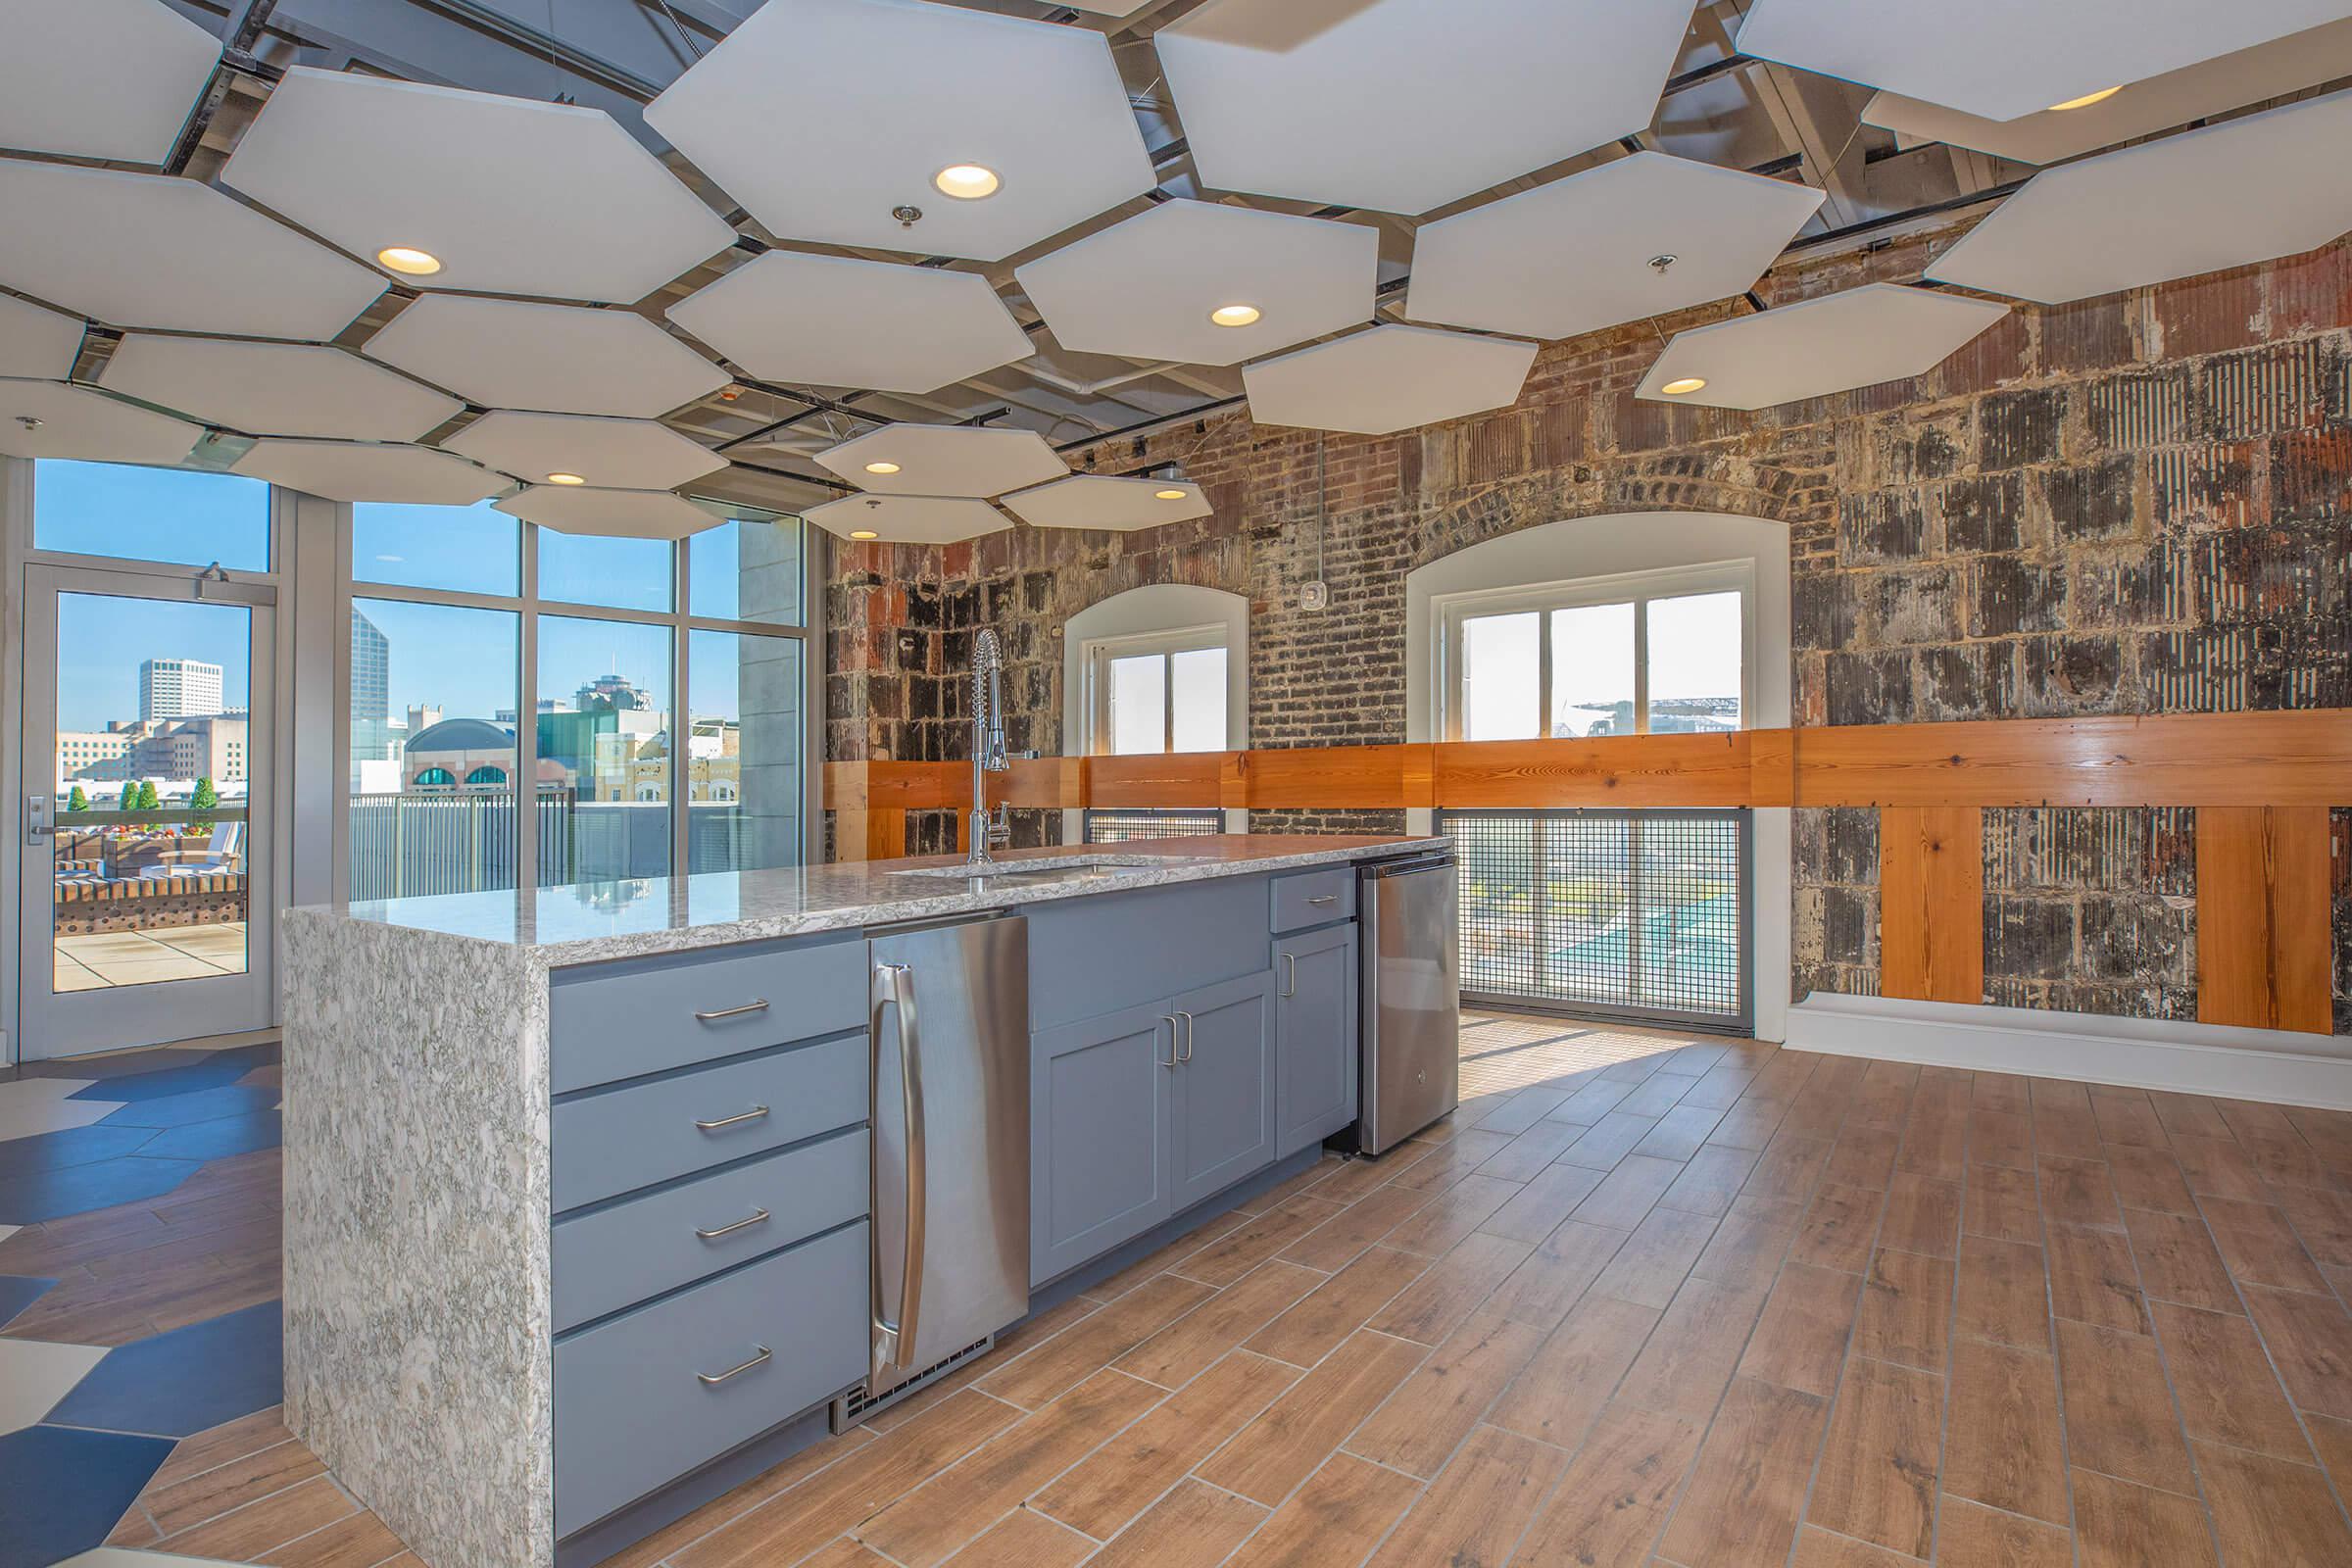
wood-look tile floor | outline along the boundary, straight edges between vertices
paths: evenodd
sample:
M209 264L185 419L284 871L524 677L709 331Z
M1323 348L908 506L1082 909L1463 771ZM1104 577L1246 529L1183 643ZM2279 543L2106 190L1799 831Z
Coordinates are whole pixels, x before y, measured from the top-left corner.
M1378 1161L1330 1160L1006 1336L994 1355L728 1494L613 1561L628 1568L882 1568L1299 1564L1876 1568L1928 1561L1963 1568L2282 1568L2352 1563L2352 1115L1474 1016L1463 1029L1464 1105L1450 1120ZM362 1567L411 1558L269 1414L183 1443L118 1539L233 1562Z

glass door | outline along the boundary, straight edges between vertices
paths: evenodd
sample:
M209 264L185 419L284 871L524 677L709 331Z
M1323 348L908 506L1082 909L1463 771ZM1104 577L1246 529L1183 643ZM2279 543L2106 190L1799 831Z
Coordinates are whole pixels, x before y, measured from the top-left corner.
M24 652L24 775L19 1037L24 1058L60 1057L268 1027L272 980L270 817L273 589L99 568L27 566Z

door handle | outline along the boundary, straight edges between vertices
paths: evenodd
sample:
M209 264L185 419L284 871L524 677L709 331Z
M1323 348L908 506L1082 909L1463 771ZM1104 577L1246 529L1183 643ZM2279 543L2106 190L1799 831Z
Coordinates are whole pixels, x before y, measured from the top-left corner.
M29 794L24 798L24 824L25 841L28 846L37 848L52 831L50 797Z
M1178 1065L1177 1045L1177 1035L1178 1025L1176 1017L1171 1015L1161 1015L1161 1020L1169 1025L1169 1052L1166 1059L1158 1062L1162 1067L1171 1070ZM1156 1028L1155 1031L1155 1060L1156 1058Z
M905 1243L900 1267L899 1314L895 1322L883 1317L877 1301L873 1327L888 1338L891 1363L903 1369L912 1366L919 1314L927 1222L927 1155L924 1102L921 1082L919 1019L910 964L876 963L872 972L870 1035L879 1067L880 1018L884 1007L895 1005L906 1154ZM882 1356L882 1347L877 1343L875 1356Z
M746 1218L712 1229L697 1228L696 1235L704 1241L712 1241L742 1230L767 1222L771 1217L769 1211L763 1208L757 1208L753 1214Z
M699 1130L708 1133L761 1119L769 1114L769 1107L765 1105L756 1105L751 1110L732 1116L709 1120L697 1119L695 1124Z
M1285 951L1280 956L1286 964L1286 979L1284 988L1280 994L1281 1000L1295 998L1297 994L1297 957L1295 954Z
M1182 1054L1178 1060L1188 1065L1193 1058L1193 1050L1195 1034L1195 1022L1192 1013L1179 1009L1175 1015L1184 1021L1184 1040Z
M708 1387L715 1387L768 1362L772 1356L771 1350L763 1346L755 1346L756 1354L747 1360L718 1374L696 1373L699 1382Z

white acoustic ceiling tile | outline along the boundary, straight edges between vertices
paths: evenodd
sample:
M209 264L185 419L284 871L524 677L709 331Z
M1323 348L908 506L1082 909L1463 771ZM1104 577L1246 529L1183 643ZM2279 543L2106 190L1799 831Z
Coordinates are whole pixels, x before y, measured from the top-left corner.
M1885 89L1993 120L2011 120L2338 20L2347 14L2342 0L1756 0L1737 35L1739 52Z
M0 0L0 147L90 160L160 165L169 158L221 53L219 38L158 0Z
M181 463L204 433L200 426L77 387L50 381L0 380L0 454L26 459L49 458L166 466Z
M63 380L71 376L85 333L80 320L0 293L0 377L11 377Z
M1419 327L1386 325L1244 368L1244 381L1255 422L1365 434L1385 434L1510 405L1519 397L1538 348L1534 343Z
M955 543L1010 528L1012 518L982 499L862 495L846 497L805 512L805 519L844 539L937 545Z
M2352 147L2352 92L2347 90L2040 172L1929 268L1929 278L2051 305L2295 254L2326 244L2352 227L2352 157L2315 155L2317 149Z
M1379 233L1372 226L1264 212L1200 201L1172 200L1016 269L1016 277L1063 349L1224 367L1372 319L1378 276ZM1226 307L1248 307L1256 317L1237 326L1219 325L1211 314Z
M1155 0L1070 0L1073 8L1093 14L1117 18L1127 17L1149 5L1153 4Z
M644 317L631 312L453 296L428 296L411 304L363 346L363 353L489 407L640 417L658 416L722 389L730 382L726 372Z
M474 504L511 487L508 478L425 446L263 438L232 466L235 472L334 501L464 506Z
M385 290L383 277L193 179L0 159L0 283L113 326L314 340L334 337Z
M662 491L537 485L496 504L496 509L564 533L677 540L718 525L724 518L678 496Z
M647 107L646 121L779 237L987 261L999 260L1148 191L1156 179L1105 36L1093 30L904 0L769 0ZM951 168L977 166L998 176L994 192L976 199L944 194L935 178ZM893 215L904 206L922 213L911 224ZM876 113L876 92L888 95L888 113Z
M130 333L118 345L99 378L108 389L248 434L398 442L415 441L463 411L463 403L334 347Z
M1209 187L1408 214L1419 214L1647 128L1690 20L1687 0L1212 0L1155 34L1156 48L1201 181Z
M440 444L448 450L538 485L557 472L571 475L593 487L629 490L666 490L728 466L726 458L664 425L649 420L492 411Z
M1672 339L1636 390L1640 398L1752 411L1925 373L2008 314L2007 305L1882 282L1680 332ZM1677 394L1664 388L1689 379L1703 383Z
M2352 74L2352 20L2277 39L2133 83L2098 103L2064 111L2046 109L2007 121L1992 120L1891 92L1876 92L1863 110L1863 120L1915 142L1942 142L2024 163L2048 164L2101 147L2112 146Z
M860 488L878 493L942 497L988 498L1035 485L1068 473L1067 463L1037 433L1029 430L898 423L884 427L815 455L816 463Z
M1559 339L1738 294L1750 287L1826 198L1820 189L1645 151L1419 228L1406 312L1413 319Z
M1004 504L1034 527L1126 531L1211 516L1213 512L1200 488L1192 482L1088 474L1075 475L1007 497Z
M667 309L669 320L763 380L925 393L1031 355L1034 346L985 278L974 273L771 250Z
M356 256L374 259L389 246L421 251L440 262L439 270L421 275L396 269L410 286L623 303L639 300L734 242L735 232L602 110L296 67L276 85L220 174L224 183Z

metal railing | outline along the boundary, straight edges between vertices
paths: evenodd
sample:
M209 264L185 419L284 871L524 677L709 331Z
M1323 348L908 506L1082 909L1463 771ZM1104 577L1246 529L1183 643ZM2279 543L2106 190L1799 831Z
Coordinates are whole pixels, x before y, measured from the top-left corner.
M519 800L512 791L445 794L368 794L349 797L350 899L364 901L513 888L516 883ZM571 789L541 790L530 810L540 885L670 875L667 802L582 802ZM692 874L739 869L798 856L794 845L771 846L770 822L738 802L693 802L688 807L688 872Z
M1195 809L1087 809L1084 814L1084 843L1104 844L1216 834L1224 832L1222 811L1216 808Z

